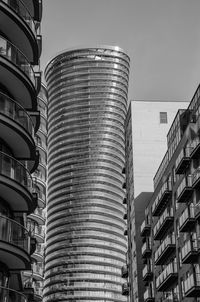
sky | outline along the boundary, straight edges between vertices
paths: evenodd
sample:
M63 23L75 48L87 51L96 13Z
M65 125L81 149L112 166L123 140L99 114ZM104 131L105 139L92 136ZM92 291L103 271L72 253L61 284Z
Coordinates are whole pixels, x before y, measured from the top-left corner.
M200 0L43 0L43 12L42 27L43 47L41 59L41 69L44 71L46 65L51 58L61 51L70 48L84 46L114 45L122 48L129 54L131 61L131 66L129 86L129 99L142 100L163 100L190 101L200 81Z

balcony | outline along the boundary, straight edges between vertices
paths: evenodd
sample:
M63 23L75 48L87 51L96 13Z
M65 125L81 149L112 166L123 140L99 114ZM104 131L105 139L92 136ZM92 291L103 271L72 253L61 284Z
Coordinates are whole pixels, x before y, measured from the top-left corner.
M34 21L31 15L26 7L22 1L18 0L13 1L11 0L2 0L0 4L0 25L2 32L4 32L8 39L12 40L15 45L22 51L29 60L29 61L35 65L37 65L40 54L40 46L38 42L39 38L37 35L36 26Z
M145 242L142 247L142 258L149 258L151 256L152 250L149 243Z
M149 287L148 287L144 293L144 302L154 302L155 300L155 298L154 298L152 289Z
M40 225L44 225L45 223L45 214L43 210L44 209L36 208L33 214L32 212L29 216L29 218L35 221Z
M191 175L187 177L184 177L179 186L177 190L177 202L180 203L186 203L192 194L193 193L192 184L192 179Z
M193 189L200 189L200 167L198 167L192 175L192 185Z
M145 220L144 220L141 226L141 236L144 237L151 235L150 234L151 226L145 222L147 221Z
M179 293L169 292L165 292L164 295L165 296L161 298L160 302L180 302Z
M0 286L0 301L2 302L6 301L4 302L14 302L12 301L19 302L27 302L27 299L25 295L19 292L9 288Z
M38 244L35 251L32 256L32 259L33 257L36 261L41 262L44 260L44 251L43 247L39 244Z
M193 229L195 225L195 221L194 208L193 206L190 206L186 208L180 217L179 222L179 228L180 232L189 232Z
M163 209L166 205L168 201L171 197L172 193L171 182L165 182L162 186L155 201L154 202L152 208L152 215L155 216L159 216Z
M1 138L8 143L8 145L12 146L13 153L14 153L16 158L29 159L36 159L36 150L35 143L33 138L34 134L34 126L31 117L27 113L22 106L6 95L0 92L0 109L1 131ZM17 144L14 142L18 142Z
M129 286L127 282L123 284L122 287L122 295L128 296L129 294Z
M22 225L15 221L9 218L0 215L0 257L1 261L7 265L10 270L14 269L17 270L23 270L30 269L31 265L30 252L30 234L27 229L25 229Z
M1 197L8 203L10 207L13 211L29 213L33 211L37 205L37 194L32 193L33 187L32 178L28 170L18 161L14 158L0 151L0 187Z
M157 291L165 291L176 281L178 277L177 268L177 263L175 262L170 262L166 267L160 274L156 279L156 285Z
M197 201L199 202L195 205L194 206L194 213L195 211L194 215L195 213L195 218L198 222L200 219L200 201Z
M162 239L165 233L173 224L174 219L173 214L173 209L171 208L166 208L161 217L160 217L153 230L154 240L158 240Z
M171 254L175 252L176 248L175 237L174 235L168 235L155 252L155 265L163 265L168 259Z
M190 297L199 297L200 295L200 278L199 274L192 274L184 281L185 293L185 297L189 298Z
M18 101L23 108L29 109L35 111L37 110L36 81L36 79L34 71L31 65L17 47L9 41L4 38L5 37L0 36L0 72L1 84L12 94L13 98ZM0 6L2 2L1 0Z
M122 267L121 276L122 274L122 278L127 278L128 276L128 269L127 265L125 265Z
M146 264L143 269L142 274L144 283L145 282L146 282L150 280L151 280L151 279L153 275L152 268L151 269L150 265Z
M38 243L44 243L45 233L44 234L44 229L40 226L35 226L34 230L33 235L36 239Z
M191 147L192 149L190 155L191 159L194 159L199 158L200 154L200 138L198 137L196 137L191 143Z
M187 240L181 250L182 262L184 264L193 263L197 263L198 261L198 257L199 253L197 245L197 241L191 242L193 241L189 240L188 241Z
M188 166L189 166L191 160L190 156L191 150L191 148L187 147L189 148L182 149L175 163L175 170L176 174L183 174Z

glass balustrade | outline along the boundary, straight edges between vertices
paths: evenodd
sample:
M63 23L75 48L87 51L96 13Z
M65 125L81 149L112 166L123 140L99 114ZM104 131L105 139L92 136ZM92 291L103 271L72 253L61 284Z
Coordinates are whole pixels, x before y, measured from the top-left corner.
M13 44L9 41L4 38L5 37L0 36L0 56L2 56L6 58L6 59L10 61L23 71L26 75L31 81L33 84L35 88L36 85L35 74L31 65L21 51Z
M162 215L160 217L153 230L153 235L155 236L162 226L167 218L169 217L173 217L173 209L171 208L166 208Z
M0 151L0 174L1 174L14 180L21 185L31 192L33 187L32 178L30 173L29 172L22 163L21 163L14 158Z
M188 206L190 207L186 208L182 214L179 219L179 224L181 228L185 222L190 218L194 218L195 216L194 206Z
M27 24L30 28L36 37L36 28L35 23L31 15L28 10L24 4L24 2L19 0L1 0L5 3L21 17Z
M28 253L30 252L30 234L26 228L25 228L17 222L9 218L2 216L0 216L0 240L10 243L24 250Z
M168 246L175 245L175 236L173 235L167 235L163 242L161 244L155 252L155 261L159 260L158 259L163 253Z
M0 287L0 301L3 302L27 302L27 300L26 296L19 292L12 289L1 286Z
M19 104L9 97L1 92L0 93L0 113L1 113L7 116L12 119L16 122L18 123L24 128L32 135L34 134L34 126L31 118L21 105Z
M158 276L156 279L156 288L158 288L170 275L178 273L177 272L177 264L176 262L172 262L168 264L165 268Z

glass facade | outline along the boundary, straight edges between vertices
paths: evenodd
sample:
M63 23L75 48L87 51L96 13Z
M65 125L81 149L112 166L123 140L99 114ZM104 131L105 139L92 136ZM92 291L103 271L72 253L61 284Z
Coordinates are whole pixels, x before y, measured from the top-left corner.
M109 301L127 301L126 297L122 295L122 285L121 268L126 262L127 240L123 233L126 228L126 222L123 218L127 206L122 203L125 196L123 185L125 178L121 171L125 164L125 147L124 126L126 110L129 70L129 57L118 47L102 47L98 48L85 48L66 51L60 54L50 61L46 69L45 74L49 96L48 105L48 190L47 229L45 271L44 302L61 300L70 301L82 300Z

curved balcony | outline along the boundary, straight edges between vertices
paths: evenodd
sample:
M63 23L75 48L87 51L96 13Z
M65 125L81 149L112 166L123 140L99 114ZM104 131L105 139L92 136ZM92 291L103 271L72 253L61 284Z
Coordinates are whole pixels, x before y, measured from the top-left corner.
M37 245L35 252L33 253L31 257L33 258L38 262L42 262L44 259L44 250L42 246L41 245Z
M43 281L43 268L36 263L33 263L32 266L32 270L28 271L24 271L23 274L25 277L26 278L31 278L32 280L32 278L37 281Z
M18 101L24 108L29 109L36 111L37 109L37 95L36 91L37 87L37 80L34 72L32 66L20 50L16 46L6 39L0 35L0 73L1 83L12 95L14 99Z
M2 0L0 3L0 26L2 31L5 35L10 40L23 52L30 62L36 65L38 62L41 50L41 36L37 35L36 26L35 22L27 8L24 4L24 2L20 0Z
M33 235L36 239L38 243L44 243L44 238L45 236L43 228L40 226L36 226L34 230Z
M42 209L38 208L36 208L33 214L32 212L29 216L29 218L35 221L40 225L44 225L45 223L45 215Z
M8 302L13 302L11 301L20 302L27 302L27 299L25 295L19 292L9 288L0 286L0 301L5 302L3 301Z
M1 197L8 203L10 207L13 211L22 212L28 213L33 212L37 205L37 195L34 193L32 193L33 184L32 182L32 178L28 170L18 161L14 158L0 151L0 187Z
M30 269L31 265L30 254L29 256L30 250L30 234L27 229L26 229L21 225L17 222L9 218L0 215L0 257L1 261L7 265L10 269L23 270Z
M6 95L0 92L0 117L1 123L0 134L2 139L8 143L8 145L12 147L13 152L17 158L28 159L36 159L36 150L35 143L33 138L34 132L34 126L31 118L22 106ZM17 144L13 142L18 142Z

